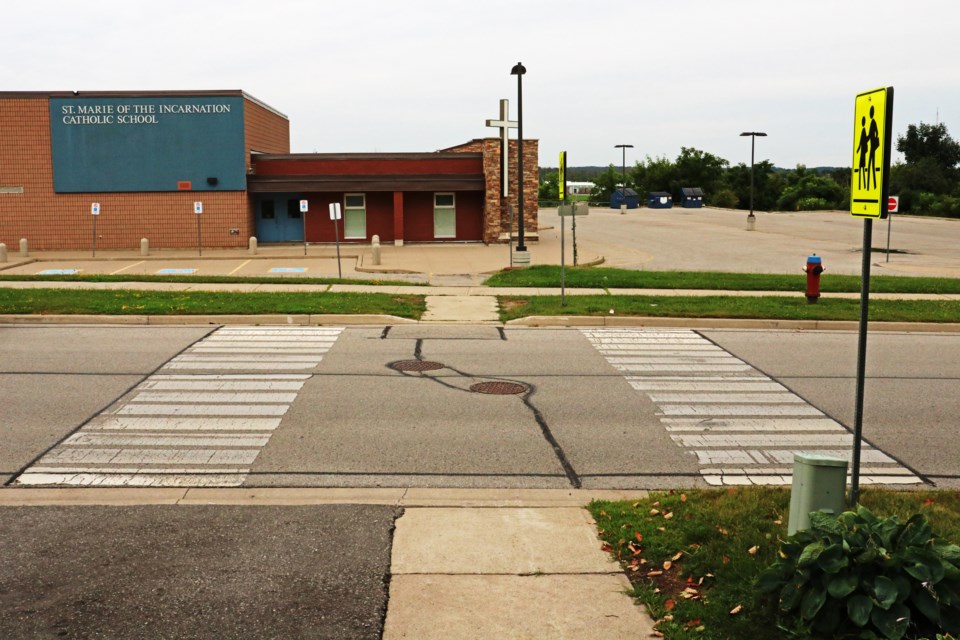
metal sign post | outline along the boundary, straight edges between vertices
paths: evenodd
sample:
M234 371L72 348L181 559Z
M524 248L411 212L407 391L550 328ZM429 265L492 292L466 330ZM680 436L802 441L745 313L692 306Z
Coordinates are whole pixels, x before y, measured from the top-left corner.
M198 255L202 256L201 222L201 215L203 212L203 206L202 202L194 202L194 212L196 215L197 224L198 244Z
M338 268L338 278L342 279L342 274L340 256L338 221L342 219L341 206L339 202L329 204L329 212L330 218L334 223Z
M861 306L858 346L857 377L854 425L854 444L852 466L850 501L855 507L859 499L859 486L865 377L865 366L868 330L869 282L870 275L873 219L887 217L887 204L892 131L893 87L887 87L856 95L854 126L853 152L854 158L851 179L851 216L864 218Z
M559 171L558 182L560 206L561 210L566 206L566 152L561 150L559 160ZM565 223L563 213L558 210L561 228L561 306L565 306Z
M91 204L91 213L93 217L93 227L92 250L92 256L95 257L96 255L97 227L97 221L99 217L100 213L100 203L95 202Z
M306 214L308 211L308 201L304 199L300 200L299 204L301 215L303 232L304 246L304 255L307 256L307 246L306 223Z
M898 212L899 196L889 196L887 200L887 209L888 213L887 217L888 223L887 244L886 249L886 262L889 262L890 252L891 224L892 226L892 213Z

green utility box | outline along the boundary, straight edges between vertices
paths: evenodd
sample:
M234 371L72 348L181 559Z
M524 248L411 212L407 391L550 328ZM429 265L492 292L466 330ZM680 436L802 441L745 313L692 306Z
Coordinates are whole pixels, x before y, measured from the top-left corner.
M838 515L846 509L845 492L848 461L844 459L815 453L799 452L794 454L793 474L788 529L789 536L797 531L808 529L810 525L809 513L816 511Z

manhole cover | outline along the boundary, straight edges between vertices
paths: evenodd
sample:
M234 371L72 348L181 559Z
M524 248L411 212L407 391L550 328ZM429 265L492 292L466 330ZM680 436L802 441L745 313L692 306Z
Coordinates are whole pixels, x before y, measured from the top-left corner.
M503 395L520 394L527 391L527 387L523 384L507 382L482 382L471 385L470 390L479 393Z
M432 361L410 360L393 362L389 366L397 371L418 372L442 369L445 365L441 363Z

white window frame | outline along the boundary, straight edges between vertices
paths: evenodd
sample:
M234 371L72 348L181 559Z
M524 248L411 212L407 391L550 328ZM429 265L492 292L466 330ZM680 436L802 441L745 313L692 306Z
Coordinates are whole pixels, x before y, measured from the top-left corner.
M452 192L436 192L433 197L434 203L433 209L434 215L434 238L441 239L456 239L456 194ZM439 210L450 210L453 215L453 230L452 235L438 235L437 232L436 215ZM441 206L437 204L437 200L438 196L450 196L452 200L451 205L447 206L448 205Z
M343 201L344 235L344 239L361 239L365 240L367 236L366 229L366 200L365 193L345 193ZM346 219L349 212L357 213L358 212L362 213L364 222L364 231L363 235L357 236L349 236L348 237ZM347 206L347 198L357 196L363 199L363 204L360 206Z

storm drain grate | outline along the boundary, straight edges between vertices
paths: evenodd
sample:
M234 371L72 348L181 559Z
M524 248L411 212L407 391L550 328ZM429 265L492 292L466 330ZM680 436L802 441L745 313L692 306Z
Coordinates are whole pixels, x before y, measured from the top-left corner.
M507 382L482 382L470 385L470 390L478 393L502 395L520 394L527 391L527 387L523 384Z
M397 371L416 372L428 371L441 369L446 366L441 363L432 361L412 360L405 360L392 363L389 366Z

